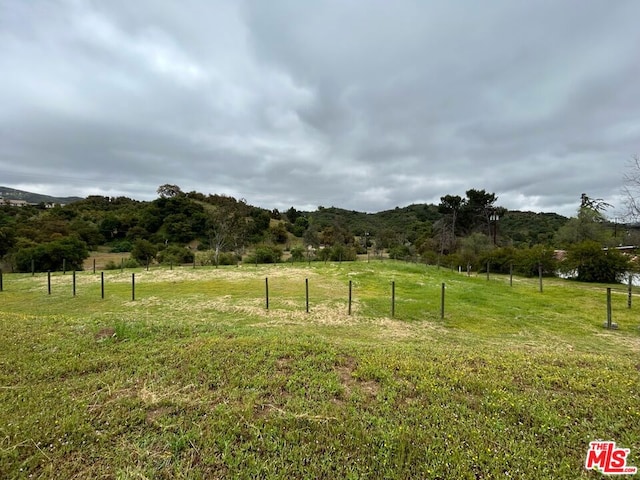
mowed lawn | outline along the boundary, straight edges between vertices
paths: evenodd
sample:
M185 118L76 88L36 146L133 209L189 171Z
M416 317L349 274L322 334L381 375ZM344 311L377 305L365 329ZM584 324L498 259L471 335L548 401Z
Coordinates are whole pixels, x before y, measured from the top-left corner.
M626 465L640 465L640 296L628 309L626 286L613 286L612 311L618 330L603 329L607 316L606 287L545 278L541 293L537 279L499 276L471 275L411 263L362 262L263 266L158 268L104 272L104 299L100 272L77 272L74 297L72 272L48 274L4 274L0 303L0 478L129 479L160 478L208 479L225 478L361 478L490 479L601 478L600 474L584 469L590 440L611 440L630 451ZM443 319L441 315L442 283L445 287ZM353 299L349 315L349 282Z

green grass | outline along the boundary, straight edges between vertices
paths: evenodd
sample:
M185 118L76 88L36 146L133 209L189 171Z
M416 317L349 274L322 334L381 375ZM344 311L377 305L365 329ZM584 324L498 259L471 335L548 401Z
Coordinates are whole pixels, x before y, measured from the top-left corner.
M100 275L79 271L74 298L71 274L52 273L49 296L46 275L5 274L0 305L0 478L442 478L599 478L583 468L589 441L610 439L631 450L628 465L640 465L640 335L637 302L628 310L625 286L613 286L613 319L620 329L606 331L606 287L545 278L542 294L537 279L518 278L474 276L418 265L389 262L287 265L136 271L136 300L131 299L131 271L105 272L105 299L101 298ZM444 320L440 318L441 283L446 283ZM353 286L352 316L347 314L349 280ZM391 319L391 282L395 282L395 316ZM306 313L305 278L309 281L310 311ZM265 280L269 277L269 311L265 307Z

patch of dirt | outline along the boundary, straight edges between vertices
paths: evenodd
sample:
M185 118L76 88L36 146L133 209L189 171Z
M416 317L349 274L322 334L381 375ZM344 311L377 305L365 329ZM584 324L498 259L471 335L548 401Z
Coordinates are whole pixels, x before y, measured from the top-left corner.
M335 370L338 375L340 382L343 386L345 391L345 396L349 396L354 390L358 389L367 395L372 397L377 395L380 390L380 386L377 381L369 380L361 380L354 377L353 373L357 368L357 364L354 358L348 357L343 365L339 365L335 367Z
M101 329L95 334L95 340L99 342L105 340L109 338L115 338L116 336L116 332L114 328L110 327L106 327Z
M157 424L159 419L164 416L170 415L174 411L170 408L166 406L151 409L147 412L145 422L152 425Z
M288 375L291 371L292 370L291 366L294 360L290 357L281 357L276 360L276 372L284 375Z

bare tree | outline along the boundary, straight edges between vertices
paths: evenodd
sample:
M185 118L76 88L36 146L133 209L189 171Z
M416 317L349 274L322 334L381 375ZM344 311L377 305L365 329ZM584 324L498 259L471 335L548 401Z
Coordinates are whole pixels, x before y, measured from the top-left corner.
M627 171L624 175L624 184L623 191L625 198L626 215L633 220L640 218L640 158L638 155L634 155L628 164Z
M210 248L214 250L215 265L219 266L219 258L220 252L231 246L238 251L242 240L244 229L242 228L244 223L238 212L236 212L219 206L216 210L210 213L207 219L207 233L209 238Z

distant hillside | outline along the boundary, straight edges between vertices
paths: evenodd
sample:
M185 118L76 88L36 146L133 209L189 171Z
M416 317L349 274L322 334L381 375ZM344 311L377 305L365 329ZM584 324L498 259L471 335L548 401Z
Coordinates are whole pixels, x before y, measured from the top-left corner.
M24 191L2 186L0 186L0 198L10 200L22 200L32 204L38 204L42 202L46 203L67 204L83 200L81 197L56 197L40 194Z
M423 222L434 223L442 218L442 214L438 212L438 205L428 204L413 204L405 207L374 213L365 213L333 207L325 208L320 206L316 212L299 212L309 218L311 223L319 229L332 225L339 225L349 230L356 235L360 236L364 235L365 231L374 237L386 230L404 233L412 242L419 233ZM516 211L507 211L500 220L498 226L498 232L501 237L510 239L516 246L551 243L556 231L568 221L567 217L554 213L540 213Z

